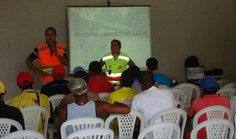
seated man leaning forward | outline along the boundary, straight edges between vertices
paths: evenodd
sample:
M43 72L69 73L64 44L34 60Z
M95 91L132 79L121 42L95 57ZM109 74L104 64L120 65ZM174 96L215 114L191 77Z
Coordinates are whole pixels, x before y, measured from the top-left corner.
M58 111L59 121L59 127L64 122L68 120L76 118L89 117L97 117L102 118L102 117L105 113L122 114L127 114L130 112L130 108L126 105L121 103L117 103L111 104L107 102L98 100L98 101L95 102L91 100L90 101L88 100L87 91L87 86L86 81L80 78L76 78L72 80L71 80L68 85L75 98L75 102L61 106L60 106Z
M217 81L214 77L210 76L207 76L200 80L201 89L202 87L203 96L200 98L195 99L188 110L188 116L189 118L193 118L196 113L205 108L209 106L220 105L220 106L224 106L230 109L230 104L229 100L225 97L217 94L216 93L218 89L218 85ZM198 134L198 138L206 138L206 131L202 130L200 130ZM208 120L207 119L206 115L204 115L200 117L198 123L200 123L206 120ZM190 132L187 132L187 139L190 138Z

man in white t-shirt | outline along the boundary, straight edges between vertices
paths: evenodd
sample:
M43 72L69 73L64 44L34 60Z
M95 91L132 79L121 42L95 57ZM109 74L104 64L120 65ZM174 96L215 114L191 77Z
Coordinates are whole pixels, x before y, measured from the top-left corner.
M141 88L144 91L142 92L141 92L135 96L134 97L132 103L132 109L133 109L143 114L145 122L145 127L148 127L151 117L156 113L169 108L174 108L174 100L173 95L169 90L165 89L160 89L155 86L155 81L151 72L147 71L141 71L139 77L139 81Z

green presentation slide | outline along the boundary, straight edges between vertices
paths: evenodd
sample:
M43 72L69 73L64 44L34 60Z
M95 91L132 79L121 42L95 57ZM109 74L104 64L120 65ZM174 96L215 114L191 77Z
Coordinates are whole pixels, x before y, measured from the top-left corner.
M67 7L68 15L69 46L70 74L76 66L81 66L85 69L87 69L90 62L94 60L99 61L105 53L110 52L110 44L113 39L117 39L121 41L121 51L129 56L134 61L136 65L142 68L146 67L145 64L145 60L151 56L151 47L150 14L150 6L131 6L127 7Z

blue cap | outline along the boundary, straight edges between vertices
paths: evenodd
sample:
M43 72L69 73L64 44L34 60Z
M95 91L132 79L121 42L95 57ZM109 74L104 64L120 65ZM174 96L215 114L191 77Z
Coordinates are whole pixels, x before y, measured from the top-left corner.
M200 80L200 84L203 89L204 90L208 92L213 92L218 90L218 85L217 81L214 77L210 76L206 76Z
M83 67L79 66L78 66L74 68L73 73L74 74L76 74L76 72L81 71L85 71Z

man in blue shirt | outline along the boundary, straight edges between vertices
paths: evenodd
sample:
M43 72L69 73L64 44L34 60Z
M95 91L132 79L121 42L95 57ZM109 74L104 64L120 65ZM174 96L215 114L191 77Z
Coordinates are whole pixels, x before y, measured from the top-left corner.
M147 69L152 72L155 80L158 85L163 85L170 86L171 84L171 80L165 75L159 72L158 65L158 60L156 59L157 58L151 57L147 59L146 62Z

